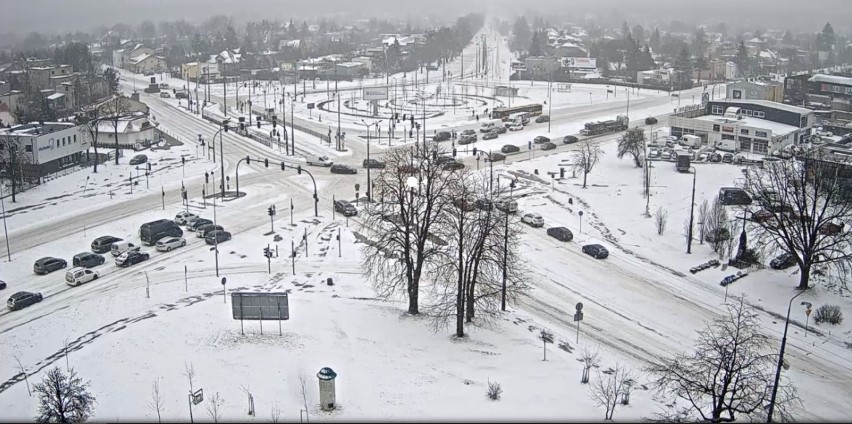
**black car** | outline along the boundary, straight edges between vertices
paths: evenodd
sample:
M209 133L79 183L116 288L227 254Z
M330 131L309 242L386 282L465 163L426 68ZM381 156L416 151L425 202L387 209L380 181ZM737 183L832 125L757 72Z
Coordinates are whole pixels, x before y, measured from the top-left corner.
M111 236L102 236L95 239L91 244L91 248L92 252L97 253L105 253L110 251L113 243L118 241L122 241L123 239L117 237Z
M435 142L450 140L452 137L451 133L446 131L440 131L433 136L433 141L437 141Z
M457 161L452 161L445 163L442 165L442 169L450 171L465 169L465 165L461 162Z
M129 164L132 165L137 165L146 163L148 160L147 156L142 154L139 154L130 159Z
M205 225L212 224L213 224L213 221L208 219L203 218L199 218L186 225L186 229L189 231L196 231L201 227Z
M68 263L63 259L51 257L45 257L37 260L34 264L33 269L35 273L40 275L44 275L49 273L66 267Z
M648 125L654 125L658 123L658 122L657 118L653 117L647 117L645 120L645 124Z
M500 153L492 152L494 153L490 153L490 157L486 157L486 159L491 161L496 162L502 161L506 159L506 156Z
M199 232L201 238L205 238L210 234L215 231L224 231L223 227L219 225L208 225L198 230L198 234Z
M571 144L576 143L580 140L575 136L570 135L563 137L563 143L566 144Z
M126 267L148 260L151 256L147 253L143 252L132 251L124 253L127 255L125 260L121 264L115 263L121 267Z
M0 290L2 290L6 289L7 285L4 281L0 280Z
M368 168L381 169L386 167L386 164L384 162L374 159L364 159L362 163L363 168Z
M485 211L492 210L493 206L492 202L488 199L480 198L481 199L477 199L474 203L474 206L479 209Z
M550 236L555 238L560 241L564 242L568 242L572 241L573 237L573 233L568 229L564 227L552 227L547 229L547 234Z
M538 123L550 122L550 117L547 115L541 115L537 117L536 116L535 122Z
M90 268L104 264L105 260L104 256L97 254L89 252L85 252L75 255L72 259L72 266L77 267Z
M712 163L718 163L722 161L722 155L714 152L709 155L708 161Z
M439 155L441 156L435 156L434 159L434 163L437 165L441 165L452 162L453 162L457 161L454 157L450 156Z
M470 144L476 142L477 140L477 135L475 134L469 134L465 135L461 135L458 140L457 144L462 145Z
M357 169L347 165L339 164L335 164L330 167L330 172L336 174L357 174Z
M485 140L495 139L498 138L498 133L496 129L483 134L482 139Z
M557 147L556 144L548 142L546 143L544 143L541 148L543 150L551 150L556 148Z
M29 306L42 301L43 297L41 293L34 293L22 291L13 294L9 297L7 301L7 305L8 309L13 310L17 310L22 309Z
M540 144L549 143L550 141L551 140L547 137L543 136L538 136L533 139L533 143L536 144Z
M217 231L212 232L205 237L205 242L211 245L224 242L231 239L232 237L231 233L224 231Z
M334 211L341 213L345 216L357 216L358 212L354 205L349 202L345 200L334 200Z
M496 130L498 134L502 134L507 133L508 130L506 126L504 125L499 125L494 129Z
M181 99L188 98L188 94L187 93L182 91L179 91L175 93L175 98L177 99Z
M788 253L784 253L775 258L771 260L769 265L772 269L781 270L788 268L792 266L796 265L796 259L792 254Z
M591 244L589 245L584 245L582 248L583 253L587 254L597 259L604 259L608 257L608 250L604 246L597 244Z
M502 145L501 152L505 154L519 152L520 150L521 149L517 146L508 144L503 146Z

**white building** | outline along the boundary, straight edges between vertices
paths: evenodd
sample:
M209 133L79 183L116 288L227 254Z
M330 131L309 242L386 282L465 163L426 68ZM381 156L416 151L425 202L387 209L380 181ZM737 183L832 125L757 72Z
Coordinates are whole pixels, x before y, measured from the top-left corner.
M118 120L117 130L118 143L126 145L147 144L154 140L154 130L158 124L152 122L142 113L135 113L133 116ZM116 128L111 121L99 121L97 129L97 137L99 146L104 145L108 147L116 143Z
M82 126L77 126L72 123L46 122L32 122L27 124L17 125L7 129L0 130L0 140L4 148L0 151L0 157L5 161L9 159L11 155L10 149L14 149L15 154L24 156L16 160L28 165L24 172L37 178L80 162L83 157L83 153L90 147L89 137Z
M725 79L729 80L736 79L738 74L738 67L736 63L731 61L727 61L725 65Z

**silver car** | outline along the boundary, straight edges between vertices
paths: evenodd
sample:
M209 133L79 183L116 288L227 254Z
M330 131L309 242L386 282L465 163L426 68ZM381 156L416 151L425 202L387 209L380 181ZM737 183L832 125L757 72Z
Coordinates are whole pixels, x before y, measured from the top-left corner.
M186 239L179 237L166 237L157 241L156 246L156 250L168 252L176 248L182 247L186 245Z

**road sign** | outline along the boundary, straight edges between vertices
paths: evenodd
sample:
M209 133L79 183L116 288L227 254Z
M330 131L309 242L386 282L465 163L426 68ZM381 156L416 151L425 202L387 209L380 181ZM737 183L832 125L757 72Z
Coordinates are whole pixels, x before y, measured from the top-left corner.
M355 186L355 190L358 191L360 190L360 184L356 183Z
M315 105L314 103L308 103L307 106L308 109L314 109Z
M252 320L289 320L289 309L288 296L286 292L232 292L232 309L233 319Z
M582 321L583 317L583 313L582 312L578 312L573 315L573 321L577 322Z
M224 286L226 283L226 277L222 277L221 282L222 285Z
M580 302L578 302L575 306L576 311L578 312L582 311L583 307L583 304Z
M193 406L194 405L196 405L202 402L203 402L203 389L199 389L199 390L193 393L191 393Z

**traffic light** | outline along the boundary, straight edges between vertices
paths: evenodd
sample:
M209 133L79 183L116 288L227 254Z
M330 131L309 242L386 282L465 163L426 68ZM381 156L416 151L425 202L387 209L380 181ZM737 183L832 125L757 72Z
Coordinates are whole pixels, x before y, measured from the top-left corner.
M472 150L472 153L475 157L477 154L478 150L475 146Z
M150 162L148 162L147 165L147 169L149 172L152 168L152 166Z
M205 184L208 184L209 182L209 173L207 172L205 172Z
M297 168L297 173L300 175L302 171L301 165L298 165Z
M457 156L457 151L454 147L452 151L452 156L455 157Z
M436 161L437 159L437 151L434 151L433 149L432 153L432 157L433 161Z
M264 257L269 258L271 258L271 249L268 247L264 247L263 252L264 250Z
M414 116L413 114L410 116L410 120L413 126L414 123Z
M528 150L532 150L532 142L530 141L528 141Z
M183 157L182 155L181 160L182 165L185 165L186 160L184 156Z
M223 128L226 133L229 131L229 125L225 124Z
M280 165L282 171L286 170L286 166L285 162L282 161Z
M247 165L249 165L251 161L250 156L246 156L246 159L245 157Z
M239 126L240 131L244 131L245 130L245 126L243 122L241 122L240 121Z
M264 160L264 164L267 169L269 166L269 162L268 158L265 158Z
M273 216L274 214L273 207L271 206L269 207L268 208L268 214L269 216Z
M404 114L403 116L403 120L407 120L407 114Z
M257 122L257 128L260 129L261 127L261 122L259 119Z
M421 126L422 125L418 122L419 123L415 123L416 129L419 130L420 130Z
M560 167L560 178L564 178L565 174L565 169L562 167Z

